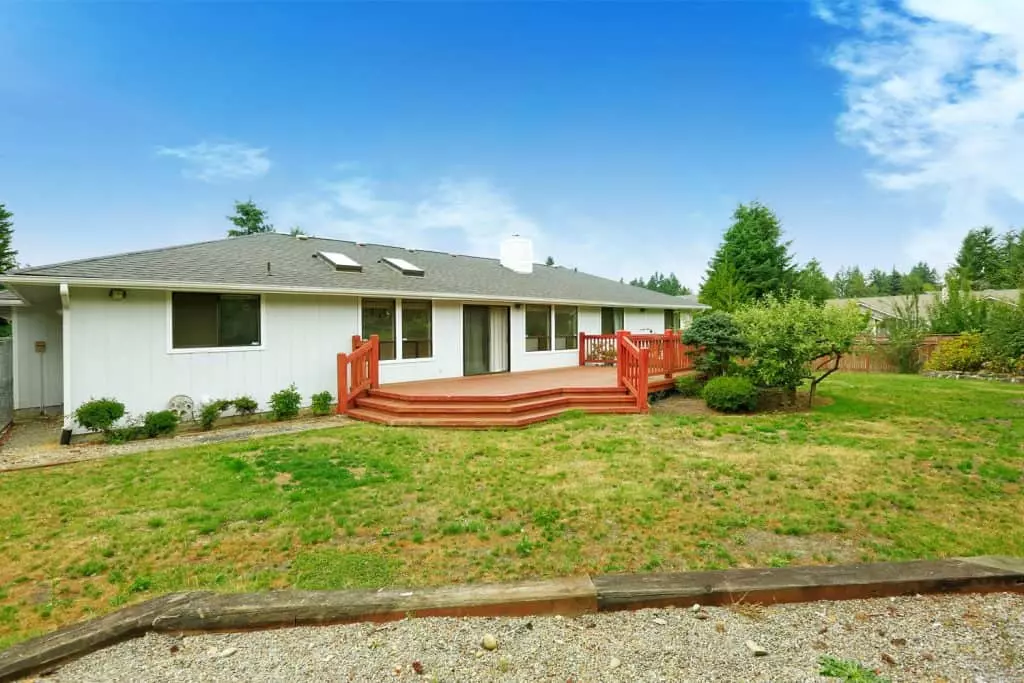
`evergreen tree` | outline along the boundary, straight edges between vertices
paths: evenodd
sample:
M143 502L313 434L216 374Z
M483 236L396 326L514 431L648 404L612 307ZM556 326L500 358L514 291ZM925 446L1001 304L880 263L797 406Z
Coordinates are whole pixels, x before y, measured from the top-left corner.
M970 230L965 237L957 254L955 263L957 271L968 281L972 289L977 290L1000 286L1004 272L1004 264L994 229L988 225L980 228Z
M889 276L887 273L878 268L873 268L869 273L867 277L867 285L871 296L886 296L890 295L891 283Z
M712 307L715 311L731 312L736 310L752 300L749 288L738 272L728 260L722 260L709 274L701 286L699 298L700 302Z
M554 266L555 262L552 256L548 256L545 261L545 265L548 266Z
M841 298L854 298L867 296L871 293L864 275L858 265L851 268L841 268L837 273L832 282L836 297Z
M13 249L13 238L14 232L13 217L13 213L9 211L3 203L0 203L0 273L4 273L17 267L17 251Z
M702 295L709 282L719 286L724 282L734 279L743 285L742 289L752 298L759 299L770 294L780 294L788 292L793 287L795 274L789 250L790 242L783 242L781 225L776 215L767 207L757 202L740 204L733 215L733 224L724 234L723 241L710 262L701 291ZM728 263L733 275L724 278L716 277Z

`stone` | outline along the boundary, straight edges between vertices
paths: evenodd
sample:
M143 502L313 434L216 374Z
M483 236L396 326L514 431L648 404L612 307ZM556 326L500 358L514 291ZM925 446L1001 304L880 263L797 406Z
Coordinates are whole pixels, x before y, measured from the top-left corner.
M691 612L697 613L701 611L702 609L700 604L699 603L695 603L691 608Z
M217 653L216 658L224 658L229 657L235 654L238 650L234 647L229 647Z
M616 657L612 657L609 663L609 669L617 669L621 665L621 661Z
M747 648L756 657L765 656L769 653L762 646L751 640L747 640L745 644Z
M667 621L665 619L661 618L656 618L652 620L654 624L662 626L666 626L667 625Z
M896 662L895 658L888 654L883 652L881 655L881 660L890 666L896 666L897 662Z
M412 667L414 671L417 675L424 675L424 668L422 664L419 660L414 660L412 663Z
M498 644L497 640L494 635L488 633L483 636L481 643L482 647L487 650L492 651L498 648Z
M899 647L905 646L907 642L905 638L895 638L890 641L893 646L901 646Z

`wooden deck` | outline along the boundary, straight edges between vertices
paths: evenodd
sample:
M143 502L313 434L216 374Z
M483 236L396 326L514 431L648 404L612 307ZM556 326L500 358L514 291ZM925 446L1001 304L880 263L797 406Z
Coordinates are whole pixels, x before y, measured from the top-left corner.
M570 410L581 410L592 413L634 413L641 412L627 390L617 385L616 367L568 367L556 369L386 384L355 400L355 406L348 413L352 418L393 425L438 426L469 428L518 427L549 419ZM663 375L650 377L648 391L653 392L670 388L674 380Z

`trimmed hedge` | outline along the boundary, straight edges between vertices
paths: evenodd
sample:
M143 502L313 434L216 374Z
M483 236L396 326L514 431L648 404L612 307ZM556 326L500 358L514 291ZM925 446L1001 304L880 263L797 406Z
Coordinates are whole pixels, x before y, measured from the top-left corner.
M708 407L724 412L746 412L754 410L757 404L758 390L748 378L740 376L724 376L711 379L704 387L702 395Z

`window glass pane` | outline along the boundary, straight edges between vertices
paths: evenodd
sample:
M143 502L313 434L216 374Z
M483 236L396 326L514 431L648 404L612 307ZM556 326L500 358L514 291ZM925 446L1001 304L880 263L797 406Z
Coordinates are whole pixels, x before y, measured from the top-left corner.
M576 349L578 345L577 307L555 306L555 350Z
M525 343L526 351L546 351L551 349L551 307L539 305L525 305Z
M388 299L362 299L362 337L367 340L374 334L378 335L380 343L380 360L392 360L396 358L395 330L395 301Z
M260 345L260 295L233 295L209 293L172 292L172 348L206 348Z
M217 294L177 292L172 294L172 348L209 348L218 346L218 298Z
M613 308L614 326L613 333L625 329L624 318L624 308Z
M402 358L428 358L432 356L431 301L402 300L402 321L403 333Z
M670 330L674 330L678 328L676 321L675 311L668 309L664 310L664 328L666 331Z
M260 345L260 300L258 295L219 295L219 324L220 336L218 346L247 346Z

